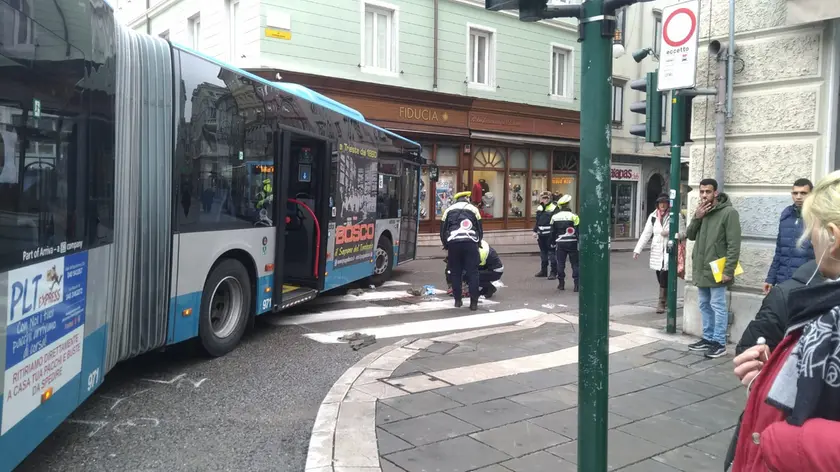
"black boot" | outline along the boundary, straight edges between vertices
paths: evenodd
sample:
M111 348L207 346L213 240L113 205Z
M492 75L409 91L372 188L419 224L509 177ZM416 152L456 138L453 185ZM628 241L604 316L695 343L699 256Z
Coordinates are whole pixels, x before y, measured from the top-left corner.
M548 280L556 280L558 277L557 273L555 272L553 272L548 276Z
M563 279L559 279L558 284L558 290L565 290L565 282Z
M485 297L485 299L489 299L494 295L497 290L495 286L491 285L489 285L483 294Z
M459 298L455 300L455 302L454 306L457 308L459 308L463 306L463 304L462 299Z
M539 271L539 272L535 274L535 277L545 277L547 276L547 272L545 268L544 268Z
M580 281L576 280L574 282L574 292L579 292L579 282Z
M469 309L472 311L477 311L478 303L478 299L476 298L471 298L470 301Z

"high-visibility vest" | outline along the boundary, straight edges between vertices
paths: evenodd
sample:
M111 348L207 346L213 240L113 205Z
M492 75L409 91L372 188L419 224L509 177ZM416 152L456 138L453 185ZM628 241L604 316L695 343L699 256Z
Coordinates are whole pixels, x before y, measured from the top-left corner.
M489 252L490 248L488 244L483 239L479 248L480 260L479 266L485 266L487 261L487 257L489 256Z

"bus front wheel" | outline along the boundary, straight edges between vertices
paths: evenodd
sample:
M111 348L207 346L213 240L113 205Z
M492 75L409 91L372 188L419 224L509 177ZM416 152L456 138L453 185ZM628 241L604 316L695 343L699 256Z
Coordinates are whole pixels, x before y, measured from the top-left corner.
M199 336L202 347L207 354L214 357L220 357L232 351L240 341L246 329L250 310L252 294L250 277L245 267L238 261L234 259L224 259L212 270L205 284L202 297L199 325Z
M370 285L379 286L391 278L393 267L394 256L393 245L390 239L385 236L380 237L375 251L374 264L374 273L369 279Z

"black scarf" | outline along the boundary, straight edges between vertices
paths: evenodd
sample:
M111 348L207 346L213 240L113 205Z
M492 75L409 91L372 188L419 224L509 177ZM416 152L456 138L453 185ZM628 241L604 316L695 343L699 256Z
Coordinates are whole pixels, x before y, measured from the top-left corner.
M836 421L840 420L840 305L840 284L829 282L815 287L805 287L792 291L788 303L793 315L788 333L802 328L802 335L773 382L767 401L785 413L789 424L800 426L808 419L819 418Z

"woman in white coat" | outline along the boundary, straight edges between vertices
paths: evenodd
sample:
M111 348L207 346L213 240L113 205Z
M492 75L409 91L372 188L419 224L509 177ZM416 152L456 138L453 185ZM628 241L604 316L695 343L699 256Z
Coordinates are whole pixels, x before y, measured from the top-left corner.
M656 208L646 220L644 229L634 250L633 256L636 260L649 241L651 245L649 267L655 271L659 287L659 297L657 309L657 313L664 313L667 299L668 263L667 243L669 238L670 222L670 208L669 197L662 193L656 201ZM679 232L676 239L680 240L684 238L686 229L684 217L679 213Z

